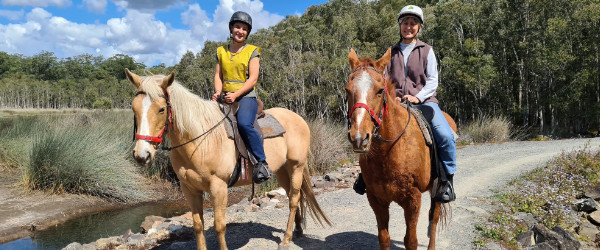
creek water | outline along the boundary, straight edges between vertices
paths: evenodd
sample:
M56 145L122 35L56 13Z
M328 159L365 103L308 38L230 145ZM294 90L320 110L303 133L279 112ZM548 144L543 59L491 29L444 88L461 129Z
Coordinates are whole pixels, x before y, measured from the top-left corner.
M189 211L189 207L182 201L177 202L144 204L139 206L87 215L75 218L59 225L40 231L36 231L32 237L27 237L0 245L0 250L23 250L30 249L34 250L49 249L61 249L73 242L77 242L84 244L96 241L97 239L121 235L130 229L134 233L140 232L140 226L146 216L151 215L158 215L166 218L180 215Z

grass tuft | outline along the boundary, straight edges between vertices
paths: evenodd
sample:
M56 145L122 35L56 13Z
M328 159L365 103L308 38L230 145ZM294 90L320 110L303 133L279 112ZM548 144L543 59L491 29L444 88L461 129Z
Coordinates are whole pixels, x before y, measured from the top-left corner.
M473 143L497 142L510 140L511 138L519 135L518 131L514 130L513 126L507 118L503 117L493 117L485 115L468 124L464 127L460 129L461 135L457 144L460 145L465 145Z
M347 130L342 124L333 124L319 120L312 120L308 122L311 133L311 142L309 158L309 164L312 173L321 175L330 172L340 165L343 161L347 161L352 155L350 153L350 145L347 140Z

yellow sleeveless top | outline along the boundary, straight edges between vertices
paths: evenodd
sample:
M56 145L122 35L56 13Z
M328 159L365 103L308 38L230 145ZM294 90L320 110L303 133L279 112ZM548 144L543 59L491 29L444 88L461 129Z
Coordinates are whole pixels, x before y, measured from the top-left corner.
M223 77L223 91L230 92L234 92L242 88L249 75L249 70L248 68L251 57L255 50L256 50L260 56L260 49L254 45L246 44L244 48L240 52L236 53L230 52L226 45L222 46L217 49L217 57Z

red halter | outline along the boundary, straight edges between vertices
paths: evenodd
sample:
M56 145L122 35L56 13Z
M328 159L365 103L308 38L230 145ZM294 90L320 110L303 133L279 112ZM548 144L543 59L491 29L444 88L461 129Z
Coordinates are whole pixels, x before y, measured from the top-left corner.
M352 126L350 125L351 121L350 120L354 111L358 108L362 108L366 109L375 123L375 127L378 128L381 124L383 115L387 115L389 113L387 112L388 108L386 98L388 92L387 91L387 84L384 83L384 89L385 91L382 102L383 106L378 117L375 113L367 104L363 103L355 103L351 109L350 110L347 117L348 123L348 127ZM382 73L378 70L373 67L369 66L368 67L360 66L353 70L352 74L353 73L361 69L364 70L370 69L375 71L383 76L384 74Z
M156 137L149 135L145 135L137 134L137 124L135 120L135 115L134 118L134 140L142 140L158 144L162 143L164 139L165 133L170 125L172 126L172 114L170 102L168 92L166 92L166 96L161 95L160 97L162 97L166 99L167 107L166 105L167 114L167 118L164 126ZM136 96L140 94L146 94L145 92L141 91L136 93Z

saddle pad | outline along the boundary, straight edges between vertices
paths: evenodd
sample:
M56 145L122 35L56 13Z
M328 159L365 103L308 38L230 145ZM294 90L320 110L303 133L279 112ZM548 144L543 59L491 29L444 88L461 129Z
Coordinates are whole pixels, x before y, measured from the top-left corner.
M257 119L257 122L262 132L262 138L264 139L276 137L281 136L286 132L282 125L270 114L266 114L263 118ZM227 132L228 138L233 139L234 135L233 129L231 123L225 123L226 130Z
M433 141L431 137L430 129L431 129L428 122L422 113L419 109L413 107L410 110L414 117L415 117L424 137L425 141L428 146L432 145ZM406 104L404 103L399 103L405 108L406 108ZM432 116L434 115L432 114L428 114Z

